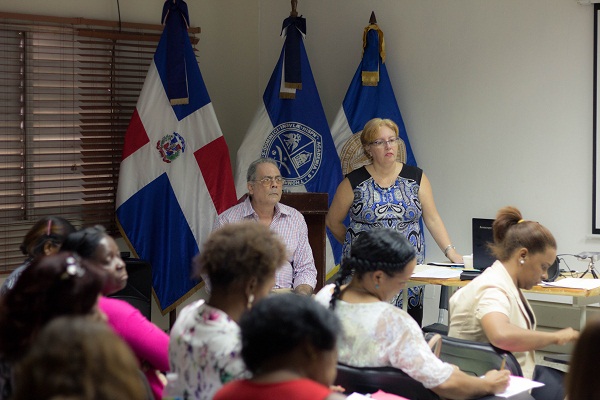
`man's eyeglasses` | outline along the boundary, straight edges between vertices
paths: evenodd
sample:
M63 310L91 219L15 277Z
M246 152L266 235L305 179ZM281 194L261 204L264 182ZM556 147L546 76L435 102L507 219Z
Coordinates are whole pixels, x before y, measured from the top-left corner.
M391 146L397 144L400 139L399 137L395 137L386 141L386 140L379 139L371 142L370 144L376 146L376 147L380 147L384 146L388 144Z
M267 187L271 186L272 182L273 182L279 185L283 184L284 180L285 179L281 176L272 177L266 176L268 177L264 177L261 179L253 181L256 182L260 183L264 186Z

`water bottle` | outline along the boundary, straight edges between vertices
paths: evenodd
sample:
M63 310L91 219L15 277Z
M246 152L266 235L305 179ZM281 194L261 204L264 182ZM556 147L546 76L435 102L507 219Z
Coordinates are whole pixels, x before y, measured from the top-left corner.
M185 391L177 373L167 373L166 377L167 383L163 391L162 400L186 400L187 396L185 395Z

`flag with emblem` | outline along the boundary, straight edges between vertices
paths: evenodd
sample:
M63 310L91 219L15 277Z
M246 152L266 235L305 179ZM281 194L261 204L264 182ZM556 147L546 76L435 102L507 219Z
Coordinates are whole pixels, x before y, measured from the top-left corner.
M202 77L187 31L189 21L185 1L165 1L162 20L165 26L125 136L116 201L116 217L123 234L135 255L152 263L154 293L163 314L169 312L197 288L198 282L191 279L191 261L210 232L216 216L234 204L236 200L234 183L228 150Z
M377 117L392 120L398 125L400 138L403 140L405 149L405 163L413 166L417 165L394 93L385 63L386 56L384 34L378 26L372 12L370 24L363 31L363 56L346 94L341 107L332 126L331 130L337 151L344 166L360 167L358 160L352 160L353 157L362 157L362 149L359 138L361 132L365 124L370 120ZM343 167L344 173L351 172L350 171Z
M330 204L338 184L342 179L340 163L333 141L312 73L303 40L306 30L306 21L304 17L291 16L283 21L282 34L285 39L281 54L265 90L258 110L249 128L237 154L236 185L237 193L239 197L247 192L246 171L251 162L261 157L272 158L277 162L282 175L285 179L283 191L298 192L328 192ZM338 263L342 247L328 231L327 247L326 251L328 273Z

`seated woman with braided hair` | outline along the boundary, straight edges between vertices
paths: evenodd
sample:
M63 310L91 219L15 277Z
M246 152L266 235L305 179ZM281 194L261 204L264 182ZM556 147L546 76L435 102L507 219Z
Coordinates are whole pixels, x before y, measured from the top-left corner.
M327 285L316 295L316 299L334 309L342 324L343 330L338 342L338 362L357 367L396 367L441 397L456 399L472 398L502 392L509 384L509 371L489 371L482 379L468 375L455 367L438 359L431 351L418 324L404 311L389 303L390 299L405 286L416 266L415 249L400 232L384 228L363 232L353 243L350 255L343 260L340 275L335 284ZM348 285L341 284L352 276Z

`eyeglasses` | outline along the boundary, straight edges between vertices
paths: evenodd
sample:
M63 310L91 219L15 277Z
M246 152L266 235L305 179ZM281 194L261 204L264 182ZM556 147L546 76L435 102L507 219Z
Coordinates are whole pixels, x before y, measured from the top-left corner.
M267 187L271 186L272 182L276 183L276 184L280 185L284 182L284 178L282 176L278 176L274 177L267 176L259 180L254 180L254 182L258 182L262 184L263 186Z
M377 147L381 147L389 144L391 146L397 144L400 139L399 137L395 137L386 141L381 139L373 141L369 144L376 146Z

